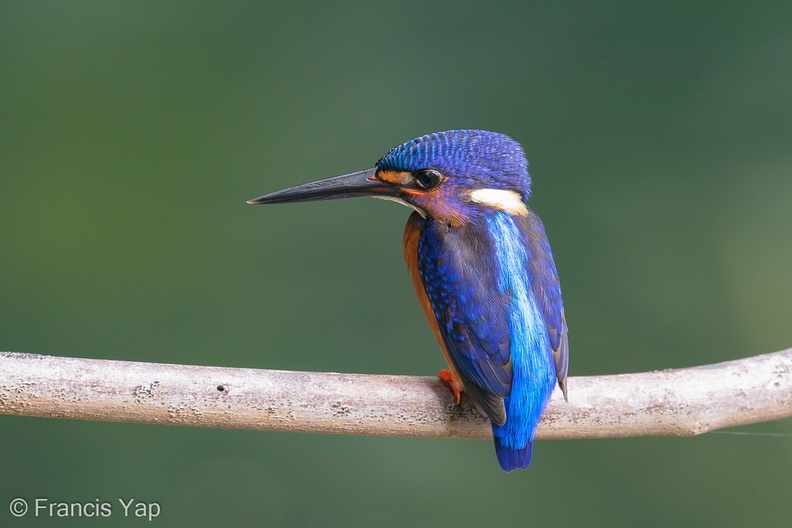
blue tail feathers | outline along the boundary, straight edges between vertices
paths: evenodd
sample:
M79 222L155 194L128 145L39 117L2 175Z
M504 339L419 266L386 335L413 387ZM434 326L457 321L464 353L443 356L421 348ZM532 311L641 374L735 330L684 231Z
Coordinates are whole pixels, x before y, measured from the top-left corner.
M495 448L498 461L501 467L504 471L509 472L515 469L524 469L528 468L531 462L532 454L532 442L529 441L525 447L521 449L513 449L500 444L499 439L495 437Z

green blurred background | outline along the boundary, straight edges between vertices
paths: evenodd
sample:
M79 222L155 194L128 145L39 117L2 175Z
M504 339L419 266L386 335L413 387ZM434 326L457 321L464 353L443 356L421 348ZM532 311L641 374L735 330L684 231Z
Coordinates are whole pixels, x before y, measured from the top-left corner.
M252 207L245 200L288 185L369 167L392 146L425 133L453 128L483 128L507 133L525 145L535 182L532 206L545 220L562 279L570 328L572 376L632 372L717 362L792 347L792 2L432 2L408 0L400 2L75 2L3 1L0 13L0 350L110 359L300 370L433 375L444 363L416 302L401 258L400 237L408 210L374 200ZM487 441L363 437L235 431L0 416L0 526L142 525L139 519L15 519L7 509L14 497L86 502L130 497L161 503L160 526L681 526L787 526L792 518L792 437L706 435L700 437L538 442L531 470L503 475ZM792 434L792 422L782 421L740 430Z

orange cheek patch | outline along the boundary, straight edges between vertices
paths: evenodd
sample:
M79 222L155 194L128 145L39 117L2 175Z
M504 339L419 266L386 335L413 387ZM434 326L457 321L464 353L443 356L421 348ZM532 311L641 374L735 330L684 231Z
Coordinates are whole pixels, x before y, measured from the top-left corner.
M465 224L470 221L469 217L461 207L459 203L451 199L439 190L437 189L429 192L413 191L403 191L414 196L412 200L415 205L426 212L433 218L440 221L446 222L454 226L459 226Z
M411 173L403 171L379 170L376 174L376 178L384 182L395 184L406 183Z

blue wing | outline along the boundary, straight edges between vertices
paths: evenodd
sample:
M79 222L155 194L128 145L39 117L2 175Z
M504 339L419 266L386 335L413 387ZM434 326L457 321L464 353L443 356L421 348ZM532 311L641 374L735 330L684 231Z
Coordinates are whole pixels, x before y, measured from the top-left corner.
M531 348L548 348L544 345L513 347L512 339L526 340L525 331L513 337L514 320L535 318L526 325L547 336L542 340L560 352L554 354L556 375L563 379L566 369L565 326L557 278L542 225L533 213L526 217L511 217L514 235L522 245L521 270L513 275L525 275L522 283L534 308L529 309L515 301L513 287L503 282L511 280L498 258L498 246L492 232L493 226L486 222L454 226L441 222L423 221L421 226L417 262L424 288L449 358L459 375L466 391L477 406L497 425L504 425L509 413L506 404L512 390L514 371L512 355L516 350L526 350L526 354L544 354ZM541 409L547 396L542 395Z
M506 415L503 400L510 393L512 381L510 342L507 312L508 306L507 297L493 287L496 282L496 271L486 257L492 256L492 241L487 231L473 224L451 228L446 223L426 221L421 231L418 248L418 265L423 285L450 359L463 382L465 390L480 409L495 423L505 423Z

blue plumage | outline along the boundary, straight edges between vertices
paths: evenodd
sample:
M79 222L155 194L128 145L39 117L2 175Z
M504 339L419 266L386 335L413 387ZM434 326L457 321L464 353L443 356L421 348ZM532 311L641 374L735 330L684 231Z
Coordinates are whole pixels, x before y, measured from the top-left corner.
M493 430L500 463L505 470L527 467L530 461L530 448L539 419L553 389L556 377L550 337L527 271L535 258L533 244L524 244L519 225L531 225L539 219L533 215L519 224L506 212L492 211L483 220L456 227L430 220L422 221L418 251L419 272L453 366L459 372L463 386L475 403L493 422ZM541 224L534 225L534 231L541 232Z
M504 470L529 467L535 431L557 380L565 395L568 353L563 305L556 269L542 222L527 206L531 183L524 154L519 144L503 134L477 130L455 130L422 136L392 149L371 169L299 186L258 198L251 203L272 203L372 195L401 202L415 209L405 230L405 256L420 301L450 366L452 386L467 393L477 408L491 420L498 461Z
M504 213L496 213L488 222L495 244L495 258L499 271L498 289L508 295L509 313L510 353L512 361L512 391L504 400L508 420L502 425L492 425L499 463L506 472L518 468L526 468L530 464L532 444L535 431L556 381L556 376L552 352L546 327L537 306L537 301L531 289L531 280L526 270L530 256L513 219Z
M451 130L421 136L391 149L377 164L378 168L386 170L418 170L430 167L455 176L456 183L463 187L472 188L479 182L486 182L489 188L506 189L515 189L524 194L524 199L528 199L530 192L530 179L527 169L527 162L523 151L519 144L504 134L477 130Z

